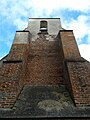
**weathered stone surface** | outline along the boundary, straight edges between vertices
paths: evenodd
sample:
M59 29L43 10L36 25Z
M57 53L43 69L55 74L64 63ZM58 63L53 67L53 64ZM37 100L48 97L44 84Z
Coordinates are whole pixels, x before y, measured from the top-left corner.
M6 117L11 118L11 117L16 118L22 118L27 117L32 118L32 117L36 118L49 117L88 117L86 116L90 117L90 107L86 108L85 107L81 108L79 107L75 107L70 96L65 87L66 86L52 86L48 85L50 86L25 86L22 91L15 104L12 110L7 110L0 109L0 118Z
M48 33L51 35L57 35L59 30L62 29L60 21L60 18L52 18L46 19L48 18L44 19L46 18L40 18L42 19L38 18L40 19L36 18L37 19L30 18L28 23L28 27L27 27L30 32L31 32L32 36L32 40L35 40L37 37L37 33L41 32L40 31L40 21L44 21L43 20L47 21L48 25Z

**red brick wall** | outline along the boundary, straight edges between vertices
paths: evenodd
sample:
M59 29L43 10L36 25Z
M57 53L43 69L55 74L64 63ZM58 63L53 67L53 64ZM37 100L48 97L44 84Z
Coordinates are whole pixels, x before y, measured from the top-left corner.
M89 98L90 94L90 63L85 60L82 58L81 57L76 43L75 38L72 31L71 30L67 31L69 30L62 30L64 31L60 31L60 33L58 37L60 42L61 50L63 57L63 73L64 83L69 91L76 105L76 106L89 105L90 105L90 96Z
M73 34L73 31L71 30L61 30L60 33L60 37L59 35L61 42L60 40L61 46L63 50L64 59L67 60L79 60L81 57L79 52L78 47L76 43L75 38Z
M37 40L39 41L31 42L31 44L13 44L11 48L10 52L6 60L7 60L3 65L0 74L0 80L2 79L1 85L1 89L0 89L3 94L5 94L5 95L0 102L0 107L13 107L14 104L20 91L25 84L30 85L48 85L63 84L63 76L62 65L62 61L59 54L60 54L60 50L58 42L54 41L49 41Z
M78 106L86 105L90 105L90 63L86 62L69 62L67 63L68 69L70 80L72 87L73 96L76 104Z
M14 104L20 92L24 85L60 85L65 84L69 90L70 93L77 106L82 105L90 105L90 71L90 63L86 62L81 58L75 39L72 31L62 30L58 35L56 39L55 40L57 41L49 41L44 38L39 38L35 41L33 41L29 44L13 44L11 48L10 52L6 60L8 60L7 61L3 63L2 67L0 70L0 91L2 95L2 97L0 100L0 107L13 107Z
M26 57L27 57L29 49L29 45L27 44L12 44L12 45L11 49L7 58L7 61L11 61L9 60L13 61L17 60L15 61L20 60L24 60L25 58Z
M0 107L11 108L12 108L19 94L25 83L26 79L27 75L26 77L27 59L29 49L29 45L23 44L25 45L21 44L13 44L11 48L10 52L5 62L3 63L2 68L0 71L0 92L2 95L2 99L0 99Z
M30 51L28 59L28 79L27 84L34 85L48 85L63 84L63 79L62 62L60 56L60 50L59 46L58 41L50 41L39 40L31 42L30 47Z
M15 63L17 64L13 63L4 63L3 66L2 70L0 72L0 93L2 94L2 98L0 100L0 107L5 107L5 108L9 107L13 107L13 103L14 104L18 94L19 94L20 90L22 87L22 85L20 79L20 74L22 67L21 63Z

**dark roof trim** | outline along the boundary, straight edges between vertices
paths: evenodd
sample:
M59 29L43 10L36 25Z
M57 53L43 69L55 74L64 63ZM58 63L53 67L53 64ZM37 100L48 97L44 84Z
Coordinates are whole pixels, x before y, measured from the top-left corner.
M60 32L67 32L71 31L72 32L74 30L60 30Z
M61 19L59 18L28 18L31 19Z
M23 60L19 60L13 61L14 60L10 60L8 61L3 61L3 63L21 63L22 61Z
M30 31L26 31L22 30L24 31L15 31L18 32L28 32Z

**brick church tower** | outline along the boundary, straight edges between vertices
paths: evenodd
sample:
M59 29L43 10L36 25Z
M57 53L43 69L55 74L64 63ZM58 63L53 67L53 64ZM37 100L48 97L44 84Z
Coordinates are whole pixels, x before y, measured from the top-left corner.
M16 31L16 33L9 54L2 59L1 58L0 65L0 108L5 109L13 109L15 110L20 107L25 108L27 105L32 108L35 109L39 110L52 111L54 108L60 110L64 108L66 105L66 107L71 105L77 109L77 107L86 107L90 106L90 64L88 61L81 57L78 48L73 32L73 30L66 30L62 28L59 18L30 18L28 22L28 27L21 31ZM24 99L26 100L26 104L20 106L19 101L21 104Z

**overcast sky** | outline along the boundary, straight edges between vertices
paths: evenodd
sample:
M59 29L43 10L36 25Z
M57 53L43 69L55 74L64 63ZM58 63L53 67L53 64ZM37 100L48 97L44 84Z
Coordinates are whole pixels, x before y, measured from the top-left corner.
M13 42L16 30L22 30L27 27L28 22L28 18L33 17L44 17L48 18L49 17L53 18L57 17L61 18L61 23L63 28L73 30L82 58L83 57L89 61L90 61L90 22L90 0L0 0L0 58L1 58L7 54L8 54L11 47L12 43Z

